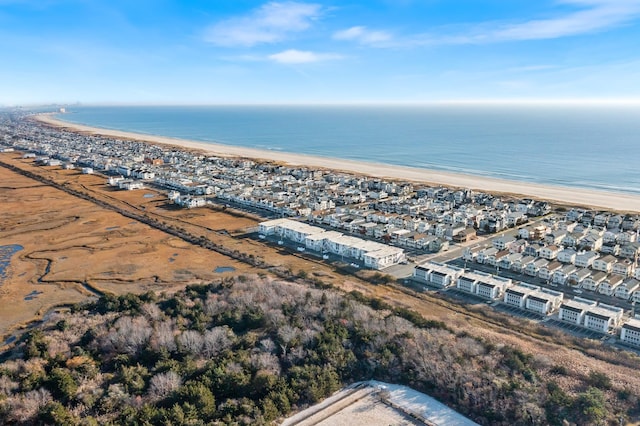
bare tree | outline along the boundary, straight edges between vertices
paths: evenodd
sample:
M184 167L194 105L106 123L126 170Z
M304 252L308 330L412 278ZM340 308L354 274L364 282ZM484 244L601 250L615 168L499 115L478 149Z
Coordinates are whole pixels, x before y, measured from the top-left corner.
M42 407L52 400L52 396L46 389L40 388L40 389L27 392L23 395L12 398L9 401L11 409L11 414L14 420L20 423L26 423L35 416Z
M281 370L279 359L274 355L270 353L257 353L251 355L250 361L252 366L254 370L266 371L274 375L279 375Z
M227 327L216 327L205 332L203 340L203 354L208 357L212 357L222 352L231 346L232 342L230 337L234 333Z
M180 347L183 351L189 353L193 355L200 355L203 347L204 340L202 334L194 330L187 330L178 336L177 340Z
M174 332L174 328L173 324L169 321L163 321L155 325L151 338L151 345L154 350L166 350L169 352L174 352L177 348L175 340Z
M143 317L135 317L123 316L116 321L113 328L109 332L106 337L106 348L118 352L133 355L146 345L152 333L152 330L147 319Z
M167 396L181 386L181 379L179 375L173 371L169 371L160 373L151 378L150 381L148 393L152 399L161 399Z
M0 395L10 396L13 392L14 390L18 388L19 384L8 377L3 375L4 376L0 376Z
M157 304L153 303L146 303L144 304L143 304L141 309L144 315L151 320L156 321L157 321L163 316L163 312L162 311L158 306Z

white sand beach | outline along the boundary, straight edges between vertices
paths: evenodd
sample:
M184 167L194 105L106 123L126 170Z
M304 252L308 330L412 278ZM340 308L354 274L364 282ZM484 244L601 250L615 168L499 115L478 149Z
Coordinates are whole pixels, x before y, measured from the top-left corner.
M556 202L570 206L575 205L629 212L640 212L640 196L622 193L528 183L425 169L346 160L291 153L193 141L167 137L141 134L93 127L63 121L49 114L42 114L34 117L45 124L74 131L117 138L123 138L158 144L164 144L201 151L209 155L228 156L275 161L293 165L323 168L362 174L382 178L387 178L473 189L486 192L516 194L538 199Z

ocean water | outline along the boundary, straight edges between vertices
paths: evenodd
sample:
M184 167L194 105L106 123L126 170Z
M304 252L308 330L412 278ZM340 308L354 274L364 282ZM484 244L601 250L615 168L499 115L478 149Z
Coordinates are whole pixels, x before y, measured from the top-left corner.
M254 106L151 107L71 106L60 118L67 121L105 128L239 146L439 170L528 182L640 194L639 150L640 146L640 106L577 106L431 105L425 106Z

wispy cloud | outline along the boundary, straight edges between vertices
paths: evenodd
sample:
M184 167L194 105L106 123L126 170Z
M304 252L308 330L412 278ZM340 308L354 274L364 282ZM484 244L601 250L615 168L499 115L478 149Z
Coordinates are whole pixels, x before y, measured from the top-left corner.
M318 53L310 51L302 51L294 49L290 49L275 54L269 55L268 58L273 61L284 64L298 64L319 62L323 61L341 59L341 55L329 53Z
M353 26L353 27L333 33L333 38L337 40L347 40L369 45L390 41L392 37L391 34L385 31L380 31L370 30L363 26Z
M205 33L205 40L214 44L227 47L240 46L249 47L260 44L273 43L284 40L293 33L304 31L311 27L313 21L319 18L322 13L322 7L318 4L289 1L285 2L269 2L245 15L221 21L209 27Z
M557 0L556 4L564 8L568 6L576 10L543 19L532 19L524 21L507 23L503 22L486 22L474 25L470 25L464 30L457 32L447 32L441 29L436 33L425 33L412 36L396 42L394 46L461 44L484 44L501 42L535 40L553 39L600 32L624 25L640 18L640 0Z

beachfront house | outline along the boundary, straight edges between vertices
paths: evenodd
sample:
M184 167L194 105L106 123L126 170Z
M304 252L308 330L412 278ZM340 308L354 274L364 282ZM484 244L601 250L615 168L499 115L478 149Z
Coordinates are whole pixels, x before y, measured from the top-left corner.
M525 309L544 315L547 315L559 308L564 298L564 293L548 289L538 289L529 294L525 303Z
M478 281L476 288L476 294L481 297L488 299L495 299L501 297L506 288L512 284L512 280L505 278L497 276L491 276L489 277Z
M526 300L530 294L534 292L540 288L536 286L530 286L525 284L521 284L505 289L504 296L503 300L505 304L519 308L524 309L526 304Z

